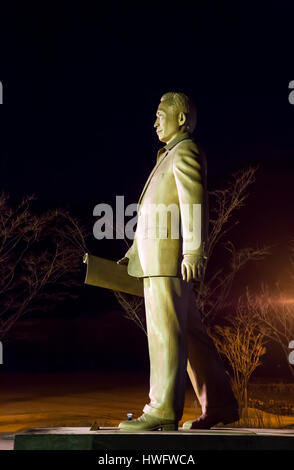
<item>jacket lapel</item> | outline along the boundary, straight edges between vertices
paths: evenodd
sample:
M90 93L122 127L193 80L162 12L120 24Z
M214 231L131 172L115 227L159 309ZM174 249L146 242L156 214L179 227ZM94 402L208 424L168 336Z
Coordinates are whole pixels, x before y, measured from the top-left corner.
M153 175L161 163L173 147L174 147L181 141L186 139L190 139L190 137L188 133L184 133L179 136L175 137L170 143L160 149L159 150L157 156L157 162L155 166L151 172L145 184L139 199L138 204L139 205Z
M157 162L155 166L151 172L145 184L139 199L138 204L139 204L146 190L153 175L161 163L169 152L169 150L164 149L160 149L158 153L157 160ZM164 150L162 153L161 150Z

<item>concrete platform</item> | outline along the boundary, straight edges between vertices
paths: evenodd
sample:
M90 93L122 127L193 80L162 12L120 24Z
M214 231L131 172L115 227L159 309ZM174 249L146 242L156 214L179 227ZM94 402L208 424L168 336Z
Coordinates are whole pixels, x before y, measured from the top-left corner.
M294 430L229 428L215 428L207 431L197 430L185 430L181 428L177 431L166 432L158 431L152 431L136 433L128 432L123 432L117 428L103 427L96 431L91 431L85 427L62 427L58 428L41 428L29 429L14 436L14 450L95 450L99 451L112 450L167 450L183 450L187 451L210 450L294 450Z

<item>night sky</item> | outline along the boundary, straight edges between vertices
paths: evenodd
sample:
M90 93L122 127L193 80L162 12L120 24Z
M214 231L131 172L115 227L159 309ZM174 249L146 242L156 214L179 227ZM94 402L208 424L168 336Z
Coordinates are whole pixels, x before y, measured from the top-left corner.
M162 94L168 91L181 91L191 96L197 104L198 120L195 137L207 153L209 190L224 186L234 172L250 165L258 165L256 181L250 192L247 206L239 214L240 228L232 234L237 245L268 244L275 245L273 256L264 265L270 276L278 270L284 277L283 264L288 255L288 243L294 236L293 210L294 146L294 106L288 102L288 83L294 79L293 47L294 43L293 7L290 1L251 2L246 1L222 2L180 2L164 6L164 2L118 2L88 3L35 5L31 7L24 3L16 8L0 7L0 79L3 85L3 104L0 108L0 186L14 198L34 193L43 207L68 207L78 211L90 224L94 224L93 207L100 202L114 204L116 195L125 195L126 204L137 202L144 184L155 163L157 150L163 145L158 141L153 127L156 109ZM95 254L113 259L121 257L126 250L123 241L97 241L92 238L89 242ZM107 302L118 309L111 293L86 287L81 304L91 312L92 295L106 309Z

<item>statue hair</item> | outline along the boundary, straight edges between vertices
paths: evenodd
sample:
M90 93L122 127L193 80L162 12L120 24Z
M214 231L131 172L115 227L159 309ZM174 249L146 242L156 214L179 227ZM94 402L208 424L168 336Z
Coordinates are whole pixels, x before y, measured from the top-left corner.
M197 116L195 103L186 95L180 92L168 92L162 96L160 101L162 102L164 101L169 106L171 106L176 113L183 112L186 116L186 123L187 121L186 127L187 131L191 133L193 132L196 126Z

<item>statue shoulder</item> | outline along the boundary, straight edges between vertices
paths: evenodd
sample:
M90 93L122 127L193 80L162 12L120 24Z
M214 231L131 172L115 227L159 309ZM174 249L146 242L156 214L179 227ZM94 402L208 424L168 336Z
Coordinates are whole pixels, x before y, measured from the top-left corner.
M202 160L202 158L206 158L204 153L198 144L192 138L188 138L181 141L175 146L173 150L174 154L174 157L176 160L186 156L192 156L196 158L198 160Z

